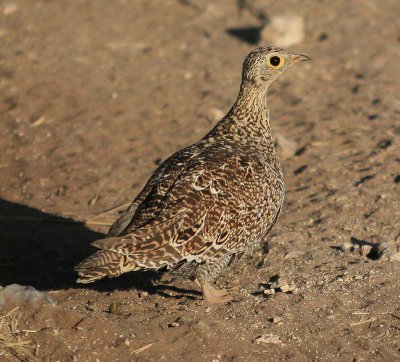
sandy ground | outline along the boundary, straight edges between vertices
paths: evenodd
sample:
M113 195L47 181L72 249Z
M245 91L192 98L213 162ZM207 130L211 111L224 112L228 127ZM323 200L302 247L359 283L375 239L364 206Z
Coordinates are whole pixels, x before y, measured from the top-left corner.
M400 120L399 85L400 29L398 19L400 4L397 0L377 1L207 1L139 0L1 1L0 5L0 284L25 284L47 292L56 305L18 306L13 321L40 361L396 361L400 360L400 264L359 252L359 246L389 242L400 243ZM176 150L197 140L216 123L218 115L227 111L237 95L244 56L256 46L232 35L232 30L260 26L260 17L293 12L305 19L306 33L304 41L289 49L312 56L313 61L290 71L271 87L269 97L272 127L295 146L296 154L282 160L288 191L283 214L263 249L218 279L220 284L240 287L234 303L208 307L190 282L148 273L131 274L85 286L75 284L74 265L92 252L90 242L102 236L119 211L101 214L131 200L157 165ZM3 349L1 359L24 360ZM15 308L9 304L0 314Z

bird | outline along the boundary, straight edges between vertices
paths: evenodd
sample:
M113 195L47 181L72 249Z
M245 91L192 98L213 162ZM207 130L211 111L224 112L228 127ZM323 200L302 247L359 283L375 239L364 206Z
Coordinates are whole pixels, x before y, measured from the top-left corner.
M290 53L280 47L264 46L251 51L244 60L242 71L242 80L237 98L230 110L203 138L191 145L178 151L163 162L154 172L132 203L112 225L106 237L91 244L99 250L74 267L79 276L77 283L90 283L105 277L117 277L126 272L144 270L167 271L192 280L201 288L203 299L209 303L226 303L233 300L233 288L218 288L215 284L216 278L245 255L251 255L263 242L281 214L285 191L282 169L277 157L271 132L267 102L267 91L272 82L294 64L311 59L306 55Z

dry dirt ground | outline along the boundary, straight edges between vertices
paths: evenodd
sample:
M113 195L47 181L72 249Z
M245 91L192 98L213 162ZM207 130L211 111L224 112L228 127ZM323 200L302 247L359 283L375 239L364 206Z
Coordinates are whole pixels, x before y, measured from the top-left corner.
M0 8L0 285L16 283L46 291L56 305L20 306L0 323L12 319L14 331L40 361L392 361L400 361L400 263L357 252L360 246L388 242L400 243L400 120L399 85L400 33L399 22L400 4L397 0L373 1L221 1L125 0L23 1L1 1ZM90 242L103 236L118 211L104 212L130 201L160 161L204 135L231 106L239 88L242 60L256 46L257 30L262 18L284 13L296 13L305 19L306 33L304 41L289 49L312 56L313 61L291 70L272 86L269 96L272 127L296 146L296 153L282 161L288 190L283 214L263 249L218 279L220 284L240 286L235 301L225 306L207 306L191 283L149 273L131 274L85 286L75 284L73 266L92 252ZM10 347L2 346L2 359L28 360ZM252 26L253 45L236 34ZM16 307L7 305L2 315ZM278 279L269 290L268 283Z

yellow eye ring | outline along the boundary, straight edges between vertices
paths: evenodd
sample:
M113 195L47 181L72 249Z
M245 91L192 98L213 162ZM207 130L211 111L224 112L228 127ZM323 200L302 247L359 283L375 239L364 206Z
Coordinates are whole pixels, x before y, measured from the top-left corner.
M273 55L267 59L267 66L274 69L280 69L284 66L285 62L285 59L282 57L278 55Z

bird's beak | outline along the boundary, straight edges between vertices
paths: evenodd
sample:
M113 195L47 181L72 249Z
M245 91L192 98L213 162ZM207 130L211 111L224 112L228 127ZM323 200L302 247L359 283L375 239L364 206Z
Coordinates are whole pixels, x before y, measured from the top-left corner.
M289 64L292 65L299 62L306 61L310 61L311 59L311 58L305 55L297 54L289 54L288 59L289 57Z

